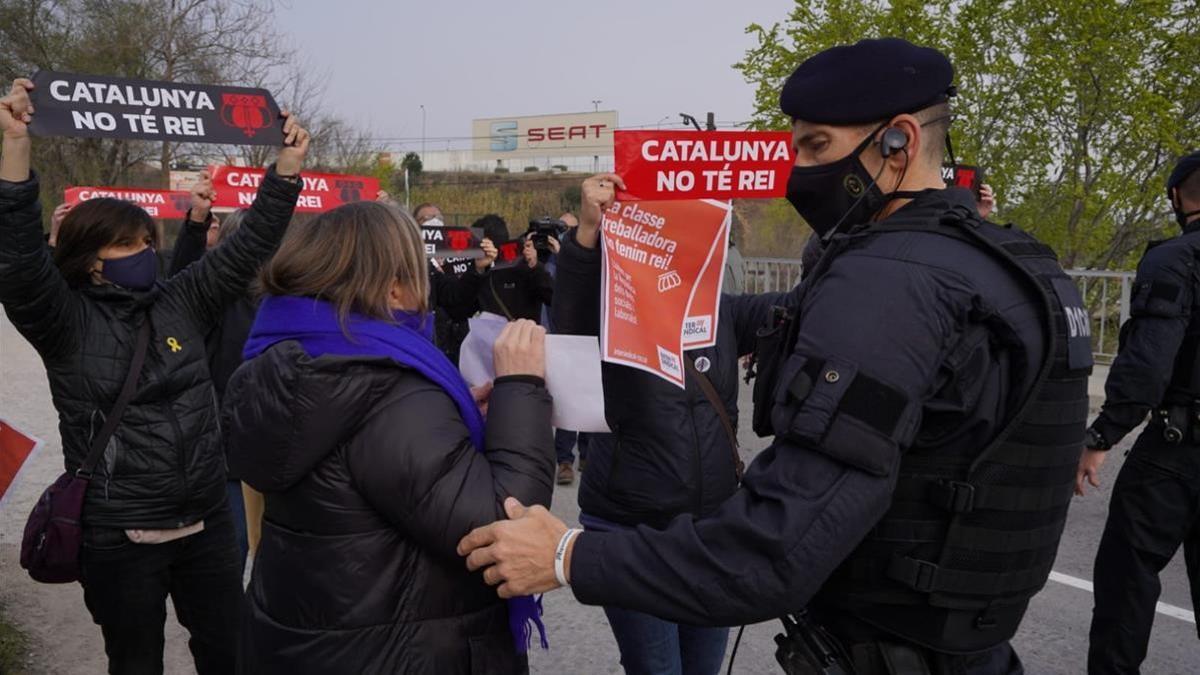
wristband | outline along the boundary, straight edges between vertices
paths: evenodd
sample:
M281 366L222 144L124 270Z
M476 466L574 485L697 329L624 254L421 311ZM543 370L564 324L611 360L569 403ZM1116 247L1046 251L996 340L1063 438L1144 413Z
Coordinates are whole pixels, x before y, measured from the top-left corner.
M572 540L584 530L576 528L572 528L567 530L561 538L556 549L554 570L557 582L562 586L569 586L565 573L564 565L566 553Z

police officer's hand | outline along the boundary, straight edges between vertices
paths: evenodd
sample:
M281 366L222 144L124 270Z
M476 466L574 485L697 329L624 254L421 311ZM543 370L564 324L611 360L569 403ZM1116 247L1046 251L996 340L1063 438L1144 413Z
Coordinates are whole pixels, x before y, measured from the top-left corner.
M603 211L609 208L615 200L615 192L617 188L624 190L625 185L621 177L614 173L605 173L590 177L583 182L579 226L576 232L576 240L582 247L590 249L596 246Z
M1080 496L1085 495L1085 480L1093 487L1099 488L1099 471L1107 456L1107 451L1085 448L1079 464L1075 487L1075 495Z
M496 522L472 531L460 541L457 550L460 555L467 557L467 567L473 571L483 569L484 580L490 585L498 587L499 597L508 598L546 592L559 587L554 571L555 553L558 543L567 530L567 525L539 504L528 508L510 496L505 502L505 510L510 520ZM564 562L564 570L569 581L570 563L576 537L570 544Z

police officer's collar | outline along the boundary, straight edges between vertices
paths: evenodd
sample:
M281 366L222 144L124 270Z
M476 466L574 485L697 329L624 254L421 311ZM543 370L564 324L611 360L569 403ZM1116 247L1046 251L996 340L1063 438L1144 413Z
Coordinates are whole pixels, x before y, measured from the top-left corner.
M939 189L931 188L903 195L911 200L878 223L885 223L893 218L902 217L910 217L925 211L942 211L959 206L964 206L974 210L978 208L973 193L965 188L953 187Z

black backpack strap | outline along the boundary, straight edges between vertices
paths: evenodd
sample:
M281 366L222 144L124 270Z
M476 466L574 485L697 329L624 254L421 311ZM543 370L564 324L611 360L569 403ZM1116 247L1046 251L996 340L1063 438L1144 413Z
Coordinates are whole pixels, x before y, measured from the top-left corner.
M684 360L686 372L691 375L697 383L716 412L728 438L733 455L735 472L739 484L744 474L744 464L739 453L739 445L734 427L724 403L709 378L699 371L691 358L685 355Z
M90 451L83 463L75 473L76 478L90 479L107 445L118 425L125 409L135 393L137 382L147 354L151 328L148 314L140 326L137 335L134 356L119 396L110 411L100 432L94 437Z

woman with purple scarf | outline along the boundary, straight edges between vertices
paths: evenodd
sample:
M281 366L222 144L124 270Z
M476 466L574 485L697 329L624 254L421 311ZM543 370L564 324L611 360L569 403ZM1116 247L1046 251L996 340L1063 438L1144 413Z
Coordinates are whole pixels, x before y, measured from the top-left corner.
M549 506L554 463L550 397L544 386L544 330L528 320L510 323L495 345L496 378L490 391L472 391L431 339L426 267L420 230L407 214L384 204L361 202L335 209L308 223L295 223L261 276L265 297L245 349L246 362L229 382L225 402L230 467L266 496L262 535L251 578L240 666L247 673L522 673L528 670L525 653L535 636L545 645L539 603L530 597L500 602L479 574L465 572L455 552L457 541L475 526L504 518L503 501L508 496Z

